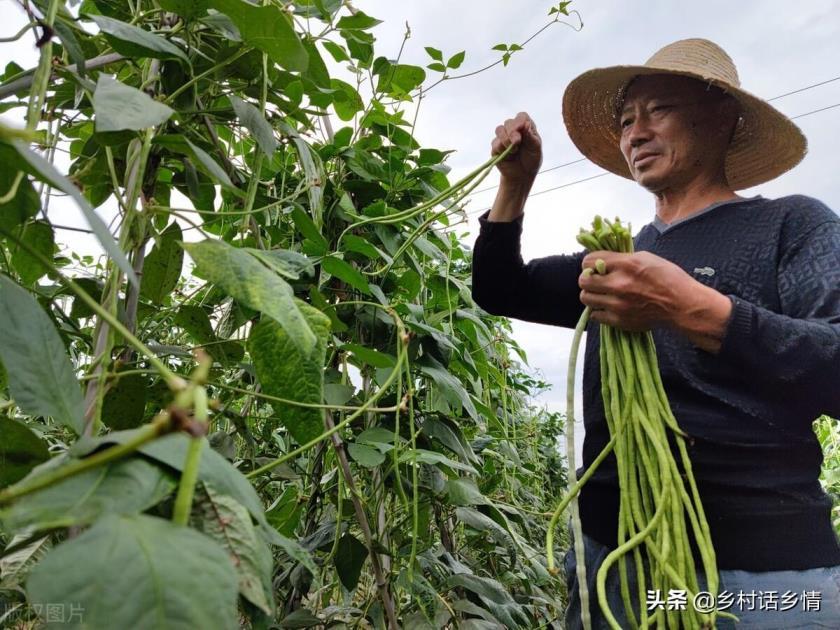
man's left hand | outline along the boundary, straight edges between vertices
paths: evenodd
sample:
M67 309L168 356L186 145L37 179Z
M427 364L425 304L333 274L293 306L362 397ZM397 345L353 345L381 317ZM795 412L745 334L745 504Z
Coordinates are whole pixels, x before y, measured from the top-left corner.
M687 335L696 346L713 353L718 352L732 309L732 303L728 297L697 281L677 265L652 253L643 251L630 254L595 250L583 259L583 268L595 268L596 259L603 259L606 264L606 274L581 274L579 281L581 303L592 308L591 319L628 331L644 331L663 326L673 327Z

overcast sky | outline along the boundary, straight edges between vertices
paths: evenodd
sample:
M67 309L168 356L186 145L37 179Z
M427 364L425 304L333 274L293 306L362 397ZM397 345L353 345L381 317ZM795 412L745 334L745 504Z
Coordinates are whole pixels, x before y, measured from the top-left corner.
M705 37L722 46L735 61L744 89L767 99L840 76L840 22L835 15L840 3L826 0L793 3L774 0L731 2L708 0L704 2L578 0L569 7L579 9L585 25L580 32L556 23L514 56L507 67L498 66L476 76L441 84L428 94L421 107L416 135L423 146L456 150L448 161L457 177L486 160L495 126L519 111L528 111L538 124L544 143L543 169L582 158L568 137L561 116L561 98L566 85L579 74L594 67L642 63L654 52L671 41L691 37ZM408 21L412 32L400 60L421 65L430 63L423 46L434 46L449 55L464 49L467 53L461 72L470 72L496 60L501 54L490 49L496 44L521 42L547 22L551 2L495 0L357 0L354 6L385 22L374 29L378 54L395 57ZM579 250L574 238L579 228L588 225L595 214L618 215L634 224L634 232L653 218L653 197L634 183L614 175L609 175L534 197L527 206L522 246L524 259ZM796 169L765 185L739 192L742 196L761 194L769 198L795 193L811 195L840 211L837 146L840 139L840 106L795 120L810 142L808 155ZM569 330L515 321L514 336L527 352L530 363L555 387L539 400L554 410L565 409L565 374L571 335ZM840 103L840 79L772 102L790 117ZM535 192L604 172L587 161L543 174L536 180ZM0 61L3 65L13 58L28 68L37 60L29 37L21 44L0 44ZM8 0L0 0L1 36L12 35L24 21L21 12ZM493 190L473 197L469 210L475 213L492 203ZM478 229L474 214L465 243L472 245Z

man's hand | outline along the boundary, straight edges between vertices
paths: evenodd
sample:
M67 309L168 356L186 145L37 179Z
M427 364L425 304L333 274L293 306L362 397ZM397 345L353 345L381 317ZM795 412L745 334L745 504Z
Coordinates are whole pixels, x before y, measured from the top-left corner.
M491 222L507 222L515 220L523 213L526 200L542 162L541 140L536 130L536 125L527 113L521 112L513 118L507 120L496 128L494 138L491 144L491 154L495 156L511 146L515 147L503 160L497 164L501 177L497 195L488 217Z
M520 112L513 118L507 120L495 129L495 137L491 144L491 155L497 155L503 151L509 146L514 145L514 150L497 166L500 171L503 183L530 186L536 177L542 161L541 139L536 130L536 125L526 112Z
M631 254L602 251L588 253L583 262L583 268L595 268L595 261L600 258L606 262L606 274L581 274L579 281L581 303L592 308L591 319L629 331L644 331L663 326L675 328L685 334L697 347L712 353L719 350L731 314L732 304L728 297L694 279L677 265L649 252L638 252Z

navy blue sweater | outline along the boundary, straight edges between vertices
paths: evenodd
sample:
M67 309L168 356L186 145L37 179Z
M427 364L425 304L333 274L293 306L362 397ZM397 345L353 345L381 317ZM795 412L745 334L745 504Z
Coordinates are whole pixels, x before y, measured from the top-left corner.
M697 280L730 297L734 308L719 352L713 355L694 346L676 330L661 327L653 331L663 383L678 424L691 436L687 446L715 546L719 568L758 571L806 569L840 564L840 543L830 521L831 501L818 482L823 455L811 424L823 412L840 419L840 217L815 198L795 195L777 199L758 197L721 203L668 226L658 221L645 225L634 238L636 251L647 250L677 264ZM525 265L520 252L522 217L512 222L490 222L483 213L472 261L472 297L488 313L572 328L583 311L577 282L585 252L533 259ZM580 505L583 531L608 547L616 547L619 499L615 457L610 454L580 492ZM589 323L584 360L583 393L584 429L582 474L609 440L600 389L598 323Z

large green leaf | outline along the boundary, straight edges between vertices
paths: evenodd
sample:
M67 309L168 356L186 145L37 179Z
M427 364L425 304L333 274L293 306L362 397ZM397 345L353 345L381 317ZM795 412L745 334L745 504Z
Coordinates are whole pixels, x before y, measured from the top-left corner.
M440 389L446 399L450 404L455 406L462 405L472 418L478 420L479 417L471 398L461 382L447 370L430 356L424 357L425 365L421 365L420 369L425 375L429 376Z
M40 206L39 197L28 178L24 177L18 184L18 188L13 198L5 203L0 203L0 228L10 232L29 218L35 216ZM3 167L0 171L0 196L7 194L10 190L15 181L19 171L13 168ZM0 153L0 159L4 157Z
M0 342L0 358L5 366L12 366L8 371L9 387L12 397L24 412L33 416L49 416L81 434L83 427L83 397L73 369L60 338L51 320L32 296L5 276L0 276Z
M485 505L491 502L486 498L476 486L475 481L469 478L461 477L462 478L451 479L446 482L446 488L450 504L458 506L464 506Z
M4 487L18 481L27 475L31 469L49 459L49 453L46 445L31 429L21 422L8 418L0 417L0 472L0 487Z
M83 213L89 225L103 248L124 273L132 284L138 287L138 280L128 260L109 231L107 226L98 216L78 188L56 169L51 163L32 151L21 141L12 142L18 157L22 158L23 163L18 162L17 166L53 187L58 189L72 197ZM0 156L8 157L7 151L0 151ZM5 166L10 160L4 160Z
M352 591L357 586L362 568L368 555L368 551L364 544L347 532L338 540L338 546L334 561L337 573L342 583L347 590Z
M290 71L305 71L308 64L308 57L305 49L288 16L275 5L258 6L239 0L209 0L209 5L228 16L236 26L245 42L263 51L276 63Z
M264 317L252 330L248 344L255 371L265 393L272 396L306 403L323 404L323 370L330 327L330 321L323 313L299 300L299 307L317 339L315 348L312 352L303 353L288 332L273 320ZM272 401L272 406L292 436L301 444L315 438L323 432L323 409L292 406Z
M271 551L255 529L248 510L234 499L216 491L208 483L202 483L193 507L192 524L198 529L217 541L230 555L239 576L239 591L248 600L267 614L272 614L274 609L272 582L272 558Z
M281 325L294 345L306 356L316 346L316 336L300 309L290 286L275 273L267 268L248 252L234 247L223 241L207 240L183 245L195 262L197 275L215 284L236 300L269 316Z
M523 609L515 601L507 588L495 579L462 573L449 576L448 581L449 587L461 587L471 591L480 597L485 604L498 619L503 622L506 628L528 628L528 618Z
M165 38L140 28L103 15L92 15L87 16L96 23L113 49L127 57L149 57L162 59L171 58L177 58L188 63L189 59L182 50Z
M109 388L104 396L101 415L102 422L111 429L118 430L137 428L144 420L147 392L149 385L147 377L141 374L130 374L125 376L121 376L115 384Z
M142 515L128 517L108 516L79 536L54 548L34 568L26 584L29 601L37 606L60 605L64 610L81 609L83 613L61 627L67 628L130 628L134 630L163 630L228 629L238 627L237 604L238 578L230 558L223 548L206 535L163 519Z
M474 509L467 507L458 507L455 512L458 520L481 532L487 532L494 541L499 544L506 547L512 565L516 560L516 547L514 539L510 531L498 523L488 516Z
M175 483L171 476L159 467L141 458L133 458L104 465L66 479L17 500L0 513L0 519L9 530L31 527L37 530L88 524L106 514L131 514L140 512L160 502L174 490ZM65 463L59 462L47 464L31 472L29 480L36 479Z
M248 509L260 525L270 529L264 515L264 508L254 488L245 476L220 454L205 444L200 461L199 478L211 484L220 492L234 498ZM142 454L179 472L183 470L191 438L184 433L179 432L164 436L142 446L139 450ZM70 449L71 454L77 457L82 457L103 446L113 444L123 444L135 438L138 430L126 430L112 433L94 438L85 437L77 441Z
M171 108L155 100L140 90L124 84L101 72L98 78L93 98L95 117L96 131L101 132L125 130L139 130L158 125L166 121L174 112Z
M55 247L52 227L48 223L41 221L36 221L25 224L19 236L20 240L39 253L48 260L52 260ZM12 254L11 262L24 284L30 285L47 273L48 269L40 260L23 247L11 245Z
M159 136L153 140L153 144L160 145L174 152L190 157L197 166L206 174L223 187L240 196L244 194L240 189L235 186L226 172L208 153L185 137L178 135L168 134Z
M180 244L183 238L182 231L178 223L174 222L164 230L158 239L155 246L144 261L140 295L158 305L174 290L180 277L183 264L184 251Z
M328 273L339 278L350 285L366 294L370 295L371 291L369 284L362 273L343 260L335 256L328 256L322 260L323 269Z
M240 122L245 126L255 139L268 158L271 159L279 143L274 136L273 129L258 109L249 103L231 94L229 99Z

